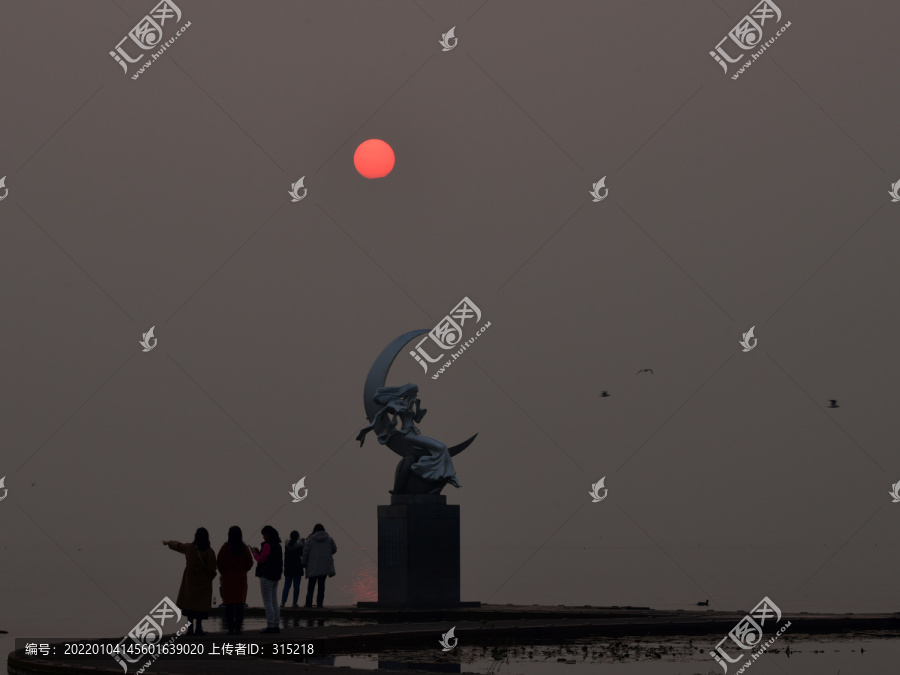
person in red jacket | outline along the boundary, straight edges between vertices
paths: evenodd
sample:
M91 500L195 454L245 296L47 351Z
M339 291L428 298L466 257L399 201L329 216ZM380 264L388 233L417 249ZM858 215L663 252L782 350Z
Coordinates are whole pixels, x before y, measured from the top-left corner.
M225 611L225 619L228 635L242 634L243 612L248 590L247 573L253 566L253 558L249 547L243 542L241 529L237 526L231 526L228 532L228 540L220 549L217 556L217 564L221 577L221 585L222 601Z

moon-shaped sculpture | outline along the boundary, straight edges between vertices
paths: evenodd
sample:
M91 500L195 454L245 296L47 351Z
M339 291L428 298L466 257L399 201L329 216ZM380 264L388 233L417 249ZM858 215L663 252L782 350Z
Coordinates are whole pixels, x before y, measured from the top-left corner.
M429 332L429 329L417 329L406 333L396 338L382 351L373 364L366 379L364 389L364 402L367 419L371 422L379 410L374 400L374 396L377 388L385 386L386 378L392 364L396 357L406 344L416 337ZM448 449L450 455L454 456L460 453L472 443L478 434L476 434L465 441ZM397 441L402 440L396 436L386 444L390 449L402 457L403 453L399 449ZM375 433L381 433L384 429L375 429Z

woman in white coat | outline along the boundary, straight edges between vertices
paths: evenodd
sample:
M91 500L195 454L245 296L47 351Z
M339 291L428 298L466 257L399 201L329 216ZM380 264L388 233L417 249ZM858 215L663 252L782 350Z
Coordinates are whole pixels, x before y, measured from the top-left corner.
M321 524L316 524L311 535L307 538L303 549L302 562L308 582L308 587L305 604L305 608L311 608L314 590L318 584L317 600L316 604L317 608L322 608L324 599L325 583L326 576L335 576L333 555L337 550L334 540L330 537Z

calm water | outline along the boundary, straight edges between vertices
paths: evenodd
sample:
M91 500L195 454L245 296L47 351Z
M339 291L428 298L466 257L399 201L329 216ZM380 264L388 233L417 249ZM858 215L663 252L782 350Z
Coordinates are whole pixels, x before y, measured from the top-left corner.
M560 646L535 645L506 648L494 647L461 646L446 654L439 650L375 655L339 656L328 662L334 665L371 669L394 669L415 668L447 673L496 673L506 675L595 674L632 675L719 675L724 672L708 655L709 649L723 636L709 636L660 640L633 638L576 641ZM900 660L900 641L895 634L868 634L834 637L797 635L789 639L786 634L771 649L744 672L758 675L836 675L880 675L895 671ZM729 666L729 675L735 675L741 663Z
M412 668L440 673L469 673L515 675L587 674L636 675L720 675L723 671L707 654L722 635L662 639L626 638L608 640L578 640L559 645L494 646L490 647L460 645L450 652L442 652L437 646L432 650L391 652L379 655L367 654L306 659L311 663L369 669L400 670ZM744 672L755 675L881 675L896 671L900 658L900 638L895 634L872 632L837 636L784 635L771 649ZM0 648L5 644L3 669L5 673L5 653L13 646L9 636L0 636ZM741 663L729 667L729 675L736 675ZM265 622L255 618L253 630ZM340 625L337 621L323 620L326 625Z
M375 624L375 621L364 621L336 618L322 619L298 618L287 618L282 613L281 622L281 628L304 628L342 626L358 626ZM250 632L263 629L267 626L265 617L245 617L243 624L243 631ZM204 626L214 631L227 631L223 618L217 618L204 623Z

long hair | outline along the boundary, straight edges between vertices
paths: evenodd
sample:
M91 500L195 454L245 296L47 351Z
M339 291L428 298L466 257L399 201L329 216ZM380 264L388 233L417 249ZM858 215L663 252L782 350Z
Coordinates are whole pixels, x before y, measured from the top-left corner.
M403 430L398 432L395 427L397 415L410 412L417 401L418 386L412 382L398 387L380 387L376 389L372 399L375 404L381 407L369 424L360 430L356 438L362 445L367 434L375 429L380 444L385 444L397 433L406 434L409 430L406 422ZM424 411L415 418L416 422L420 421ZM389 415L394 415L394 419L386 419Z
M206 528L201 527L196 530L193 542L198 551L204 551L210 548L209 534Z
M412 383L410 383L396 387L379 387L376 391L373 397L374 402L380 405L386 405L398 399L408 397L415 397L418 392L418 386Z
M231 526L228 531L228 539L227 543L231 552L235 556L239 556L243 554L245 550L245 545L243 541L242 532L241 528L237 526Z
M280 537L277 531L273 526L267 525L262 528L261 533L264 537L268 536L276 543L280 543L281 541Z

